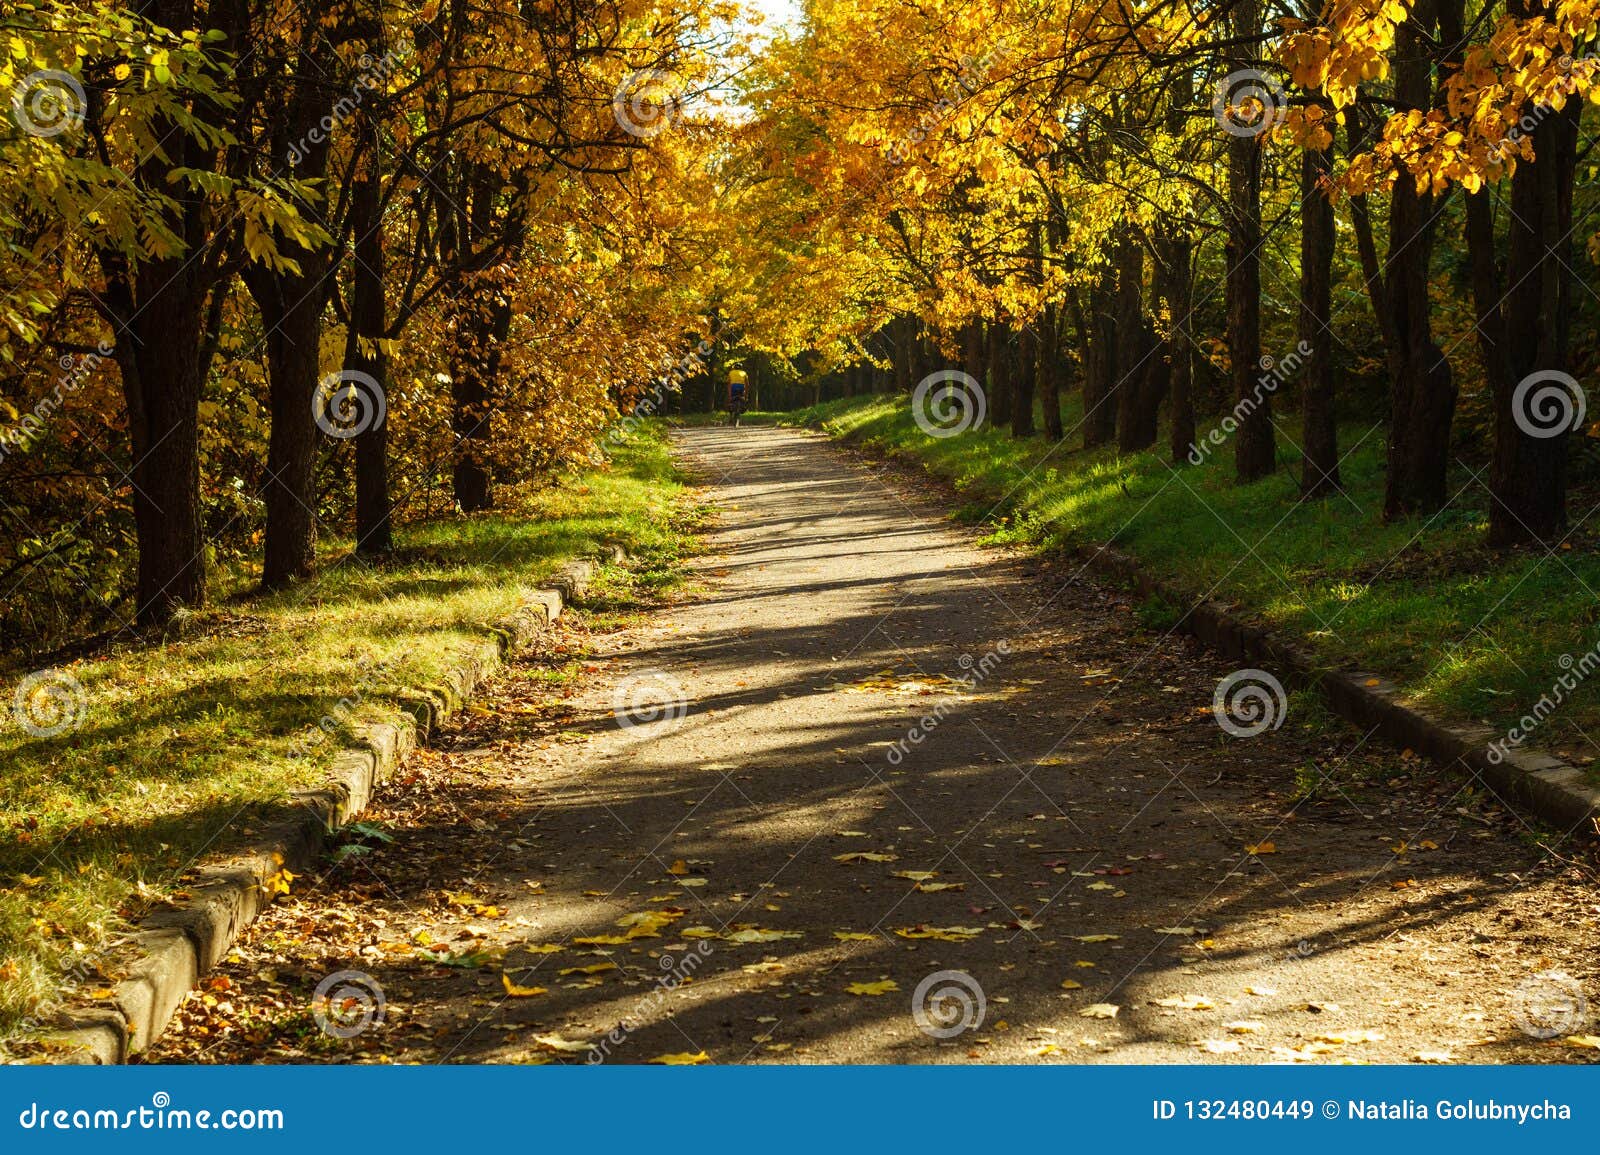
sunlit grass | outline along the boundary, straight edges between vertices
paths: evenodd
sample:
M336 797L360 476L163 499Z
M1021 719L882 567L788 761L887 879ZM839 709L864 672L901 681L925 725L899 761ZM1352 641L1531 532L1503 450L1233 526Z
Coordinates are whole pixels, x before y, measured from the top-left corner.
M88 956L152 898L171 891L197 856L234 845L284 807L290 791L321 784L339 742L307 743L308 728L331 716L343 737L360 721L396 717L400 691L440 684L458 656L564 561L620 544L634 559L627 571L606 572L608 589L670 585L687 538L680 483L659 430L652 424L617 449L613 468L569 476L538 490L500 494L502 508L489 514L404 527L394 561L376 568L350 559L348 542L326 541L320 577L305 586L263 599L224 595L217 606L192 616L167 642L131 641L60 667L83 687L83 724L56 737L36 737L10 724L0 732L0 1025L12 1024L51 991L62 966L74 956ZM216 586L243 588L245 576L223 574ZM290 757L297 741L308 753Z

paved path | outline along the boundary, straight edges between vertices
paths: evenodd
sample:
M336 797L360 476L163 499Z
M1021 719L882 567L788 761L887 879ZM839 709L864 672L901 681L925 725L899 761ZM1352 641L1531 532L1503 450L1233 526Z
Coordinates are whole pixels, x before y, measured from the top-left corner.
M1593 1034L1594 1015L1562 1012L1563 972L1592 1000L1600 995L1596 893L1585 867L1548 854L1518 818L1294 699L1281 728L1243 739L1224 732L1211 710L1214 688L1232 668L1186 640L1141 627L1130 596L1075 572L983 548L901 477L804 433L762 428L684 430L679 446L721 510L696 595L643 620L570 622L552 653L518 667L439 751L425 754L377 813L399 835L395 845L341 865L318 887L269 913L157 1056L241 1061L386 1055L400 1061L636 1061L702 1051L713 1061L940 1062L1593 1061L1600 1053L1531 1037L1518 1023ZM337 969L363 973L345 1014L360 1010L360 982L382 985L385 1019L347 1042L310 1024L310 988ZM589 671L552 713L548 673L580 651ZM502 973L543 994L508 997Z

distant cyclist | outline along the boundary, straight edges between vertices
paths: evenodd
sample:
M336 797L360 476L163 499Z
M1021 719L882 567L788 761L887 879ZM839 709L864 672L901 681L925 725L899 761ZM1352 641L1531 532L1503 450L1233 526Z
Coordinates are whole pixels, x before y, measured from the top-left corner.
M737 427L740 416L747 406L747 374L740 368L733 368L728 375L730 424Z

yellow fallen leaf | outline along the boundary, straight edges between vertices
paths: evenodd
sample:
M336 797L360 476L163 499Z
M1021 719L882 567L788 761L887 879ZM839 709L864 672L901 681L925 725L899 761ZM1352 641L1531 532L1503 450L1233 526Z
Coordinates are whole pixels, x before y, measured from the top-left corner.
M666 873L671 875L680 877L688 875L690 871L685 860L679 859L673 862L670 866L666 868Z
M589 965L565 968L558 971L558 975L563 976L578 974L592 975L618 969L616 963L606 962Z
M534 986L521 986L515 983L508 974L503 972L502 976L503 986L508 997L518 998L538 996L548 993L546 988Z
M1247 1034L1256 1033L1263 1029L1263 1023L1252 1020L1238 1020L1223 1023L1225 1030L1237 1034Z
M1570 1047L1581 1049L1591 1049L1600 1050L1600 1035L1572 1035L1563 1039L1564 1044Z
M1091 969L1096 967L1097 965L1093 960L1076 960L1074 965L1079 968Z
M904 870L900 871L892 872L891 876L920 882L929 880L935 877L937 872L931 871L914 871Z
M1113 934L1091 934L1087 935L1068 936L1079 942L1088 944L1099 943L1118 940L1120 936Z
M1097 1003L1085 1007L1078 1012L1081 1017L1104 1019L1114 1019L1120 1010L1118 1005L1106 1003Z
M1032 1050L1031 1054L1036 1057L1043 1057L1060 1053L1060 1049L1057 1044L1051 1043L1046 1043Z
M915 888L918 892L927 893L934 893L956 891L964 891L966 884L958 882L919 882Z
M1216 1054L1239 1053L1242 1049L1242 1045L1237 1040L1213 1039L1197 1041L1194 1045L1203 1049L1208 1053Z
M1085 889L1098 891L1115 890L1116 888L1114 885L1103 881L1097 881L1088 885Z
M1350 1043L1363 1043L1383 1041L1385 1037L1381 1032L1360 1028L1346 1031L1325 1033L1315 1036L1314 1041L1338 1045Z
M1274 842L1270 841L1264 841L1255 845L1247 845L1245 848L1248 853L1256 856L1275 853L1277 849Z
M516 949L533 954L549 954L556 953L564 949L563 944L544 943L546 944L523 944Z
M557 1034L540 1035L534 1035L534 1040L544 1046L554 1050L570 1053L586 1052L593 1048L589 1042L567 1040Z
M878 982L862 983L851 983L845 988L848 993L859 996L880 996L889 992L898 990L898 984L893 980L883 980Z
M1437 1064L1454 1062L1454 1056L1450 1052L1442 1051L1421 1051L1414 1056L1414 1061L1421 1063L1432 1063Z
M707 1063L711 1060L705 1051L661 1054L648 1060L648 1064L659 1065L695 1065Z
M919 926L917 927L898 928L894 932L897 936L909 939L930 939L949 942L961 942L968 941L983 932L981 927L929 927Z
M1074 990L1083 989L1083 984L1069 978L1063 980L1060 984L1061 989L1066 990Z
M736 943L763 943L803 937L800 932L775 930L759 928L744 928L723 935L724 940Z
M1244 988L1244 992L1248 995L1261 996L1272 996L1278 993L1277 988L1251 985Z
M1165 935L1172 935L1191 936L1199 932L1201 928L1196 927L1174 926L1158 927L1152 929L1154 933Z
M875 852L853 852L833 856L834 860L843 863L870 862L891 862L896 860L898 856L891 854Z
M1196 995L1182 995L1153 1000L1153 1004L1162 1007L1195 1010L1208 1010L1214 1008L1214 1003L1207 997Z
M837 939L843 941L875 941L877 937L874 933L857 932L835 931L833 936Z
M586 945L617 945L627 943L631 940L627 936L615 935L599 935L578 937L572 940L575 944Z

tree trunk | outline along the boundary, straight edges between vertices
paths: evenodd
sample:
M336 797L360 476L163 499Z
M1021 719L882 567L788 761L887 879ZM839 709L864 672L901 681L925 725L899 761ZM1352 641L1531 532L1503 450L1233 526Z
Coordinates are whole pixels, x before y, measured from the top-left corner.
M1169 236L1163 239L1161 249L1163 296L1167 303L1170 319L1167 354L1170 365L1171 424L1169 444L1172 462L1176 465L1187 463L1194 447L1196 424L1193 395L1192 346L1187 330L1192 323L1192 242L1186 237Z
M1261 136L1255 135L1231 134L1228 145L1228 181L1227 302L1231 374L1238 426L1234 439L1236 481L1247 484L1269 475L1275 469L1275 447L1269 392L1260 387L1258 376L1260 358ZM1235 36L1241 39L1259 36L1260 17L1258 0L1243 0L1234 8ZM1257 60L1241 61L1242 67L1257 67Z
M352 269L351 341L347 351L346 366L373 379L386 406L388 389L388 359L378 342L386 337L385 264L382 238L378 180L375 172L360 179L352 193L352 224L355 260ZM355 438L356 478L356 552L364 556L383 555L393 550L392 508L388 472L388 424L386 420L376 420ZM374 149L370 162L375 167L379 161Z
M1566 462L1569 438L1581 403L1570 354L1573 191L1582 100L1572 97L1560 113L1548 113L1532 132L1535 160L1520 160L1512 179L1506 280L1510 286L1500 306L1504 320L1498 329L1505 346L1493 377L1495 415L1488 544L1498 548L1530 542L1554 544L1567 529ZM1512 0L1507 12L1525 17L1537 15L1538 5Z
M1060 311L1058 305L1050 304L1043 310L1038 355L1038 393L1045 435L1052 442L1060 442L1064 437L1060 398L1062 367L1060 357Z
M1415 182L1403 173L1391 193L1389 255L1384 279L1395 347L1391 355L1391 408L1384 515L1388 519L1435 512L1445 505L1450 427L1457 397L1449 366L1431 334L1429 285L1433 231L1434 196L1416 191ZM1436 13L1431 0L1419 0L1396 36L1395 95L1402 107L1428 108L1432 101L1433 62L1430 48Z
M203 382L196 350L201 347L206 303L206 285L196 265L183 258L147 263L125 281L114 282L108 294L119 333L115 348L130 420L132 502L138 546L135 623L143 627L165 624L179 607L198 608L205 604L205 551L200 494L198 406Z
M1091 448L1111 442L1115 435L1117 408L1115 386L1118 376L1115 270L1107 264L1091 294L1088 321L1088 360L1085 366L1083 393L1084 399L1084 448Z
M1303 498L1321 498L1340 489L1331 320L1331 280L1335 238L1333 205L1325 181L1332 168L1332 146L1323 151L1306 150L1302 155L1301 196L1301 269L1299 337L1302 357L1302 439L1303 461L1301 492Z
M1125 235L1118 248L1118 293L1116 310L1119 324L1116 356L1119 378L1115 385L1118 447L1123 452L1137 452L1152 444L1155 436L1154 423L1147 415L1153 383L1149 373L1152 354L1143 301L1144 248L1132 235Z
M1015 359L1016 371L1014 376L1011 421L1011 431L1014 437L1021 438L1034 434L1034 404L1037 375L1039 345L1038 334L1032 325L1026 325L1015 337Z

